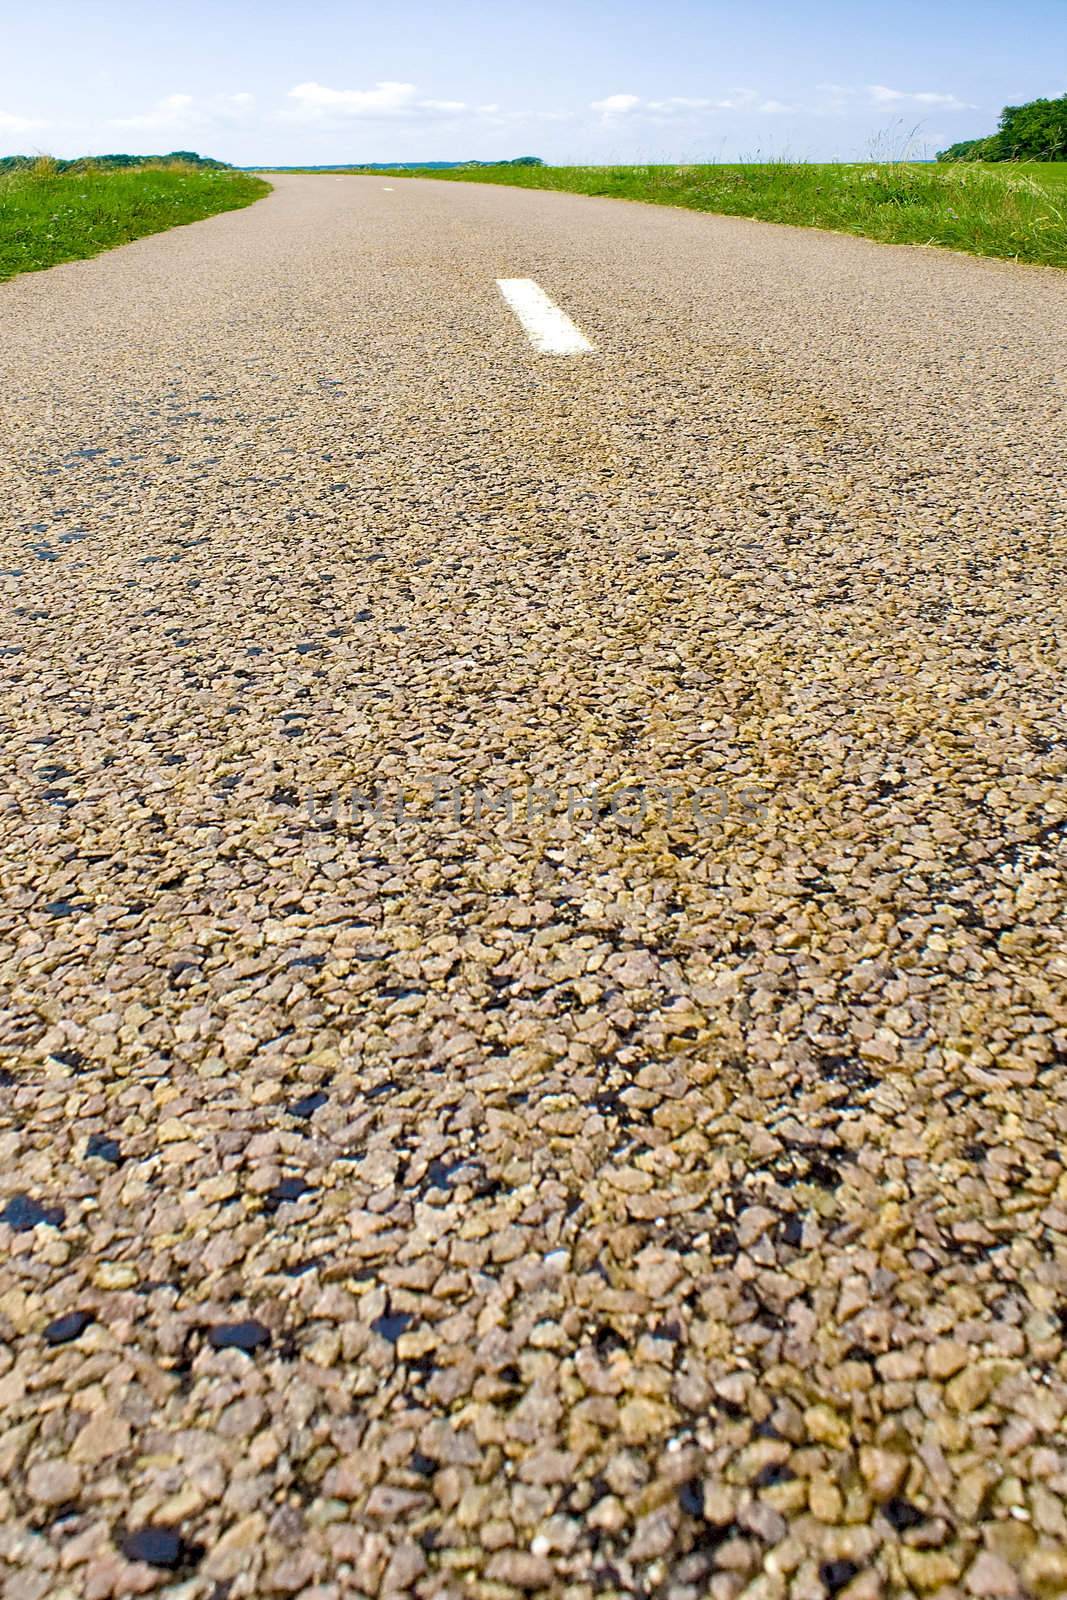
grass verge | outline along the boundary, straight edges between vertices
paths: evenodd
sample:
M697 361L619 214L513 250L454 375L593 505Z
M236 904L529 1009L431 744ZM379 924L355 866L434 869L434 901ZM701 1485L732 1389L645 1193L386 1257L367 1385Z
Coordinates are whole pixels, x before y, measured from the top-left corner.
M0 175L0 280L62 262L88 257L143 236L252 203L270 191L270 184L249 174L230 169L207 169L181 164L165 164L113 170L94 167L91 162L61 173L49 158L41 158Z
M738 165L668 165L519 168L508 166L415 172L397 169L392 175L554 190L663 204L860 235L885 242L918 244L1059 267L1067 266L1067 163L1035 163L1022 165L926 164L902 162L822 165L786 162Z

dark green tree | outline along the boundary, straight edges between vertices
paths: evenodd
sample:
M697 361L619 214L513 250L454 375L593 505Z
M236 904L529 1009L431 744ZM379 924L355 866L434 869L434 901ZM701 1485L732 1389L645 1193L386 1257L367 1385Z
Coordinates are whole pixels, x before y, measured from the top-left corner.
M993 135L956 144L938 154L938 161L1067 161L1067 94L1056 99L1041 98L1019 106L1005 107L1001 114L998 131Z

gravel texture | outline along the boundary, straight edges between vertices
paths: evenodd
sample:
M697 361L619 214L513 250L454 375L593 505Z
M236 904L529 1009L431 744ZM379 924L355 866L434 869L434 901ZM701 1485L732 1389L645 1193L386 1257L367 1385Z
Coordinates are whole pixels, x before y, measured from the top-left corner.
M415 182L282 176L262 204L0 288L4 737L0 1209L0 1590L5 1600L376 1596L700 1600L1054 1597L1067 1591L1067 1285L1063 398L1067 279L1050 272L578 197ZM473 813L469 787L566 788L664 786L723 795L715 815L619 803L614 815ZM538 358L493 287L504 276L535 277L600 347L592 358ZM327 804L377 783L410 796L403 816ZM463 784L458 816L418 787L431 778Z

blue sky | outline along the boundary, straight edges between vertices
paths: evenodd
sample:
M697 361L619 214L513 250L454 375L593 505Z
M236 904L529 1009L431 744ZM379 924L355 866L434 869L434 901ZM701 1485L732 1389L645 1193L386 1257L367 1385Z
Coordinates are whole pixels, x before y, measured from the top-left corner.
M1059 0L900 0L877 7L846 0L728 0L543 0L527 7L481 0L397 0L391 7L354 0L191 0L159 9L121 0L40 0L8 10L0 46L0 152L47 151L58 155L190 148L241 164L508 157L532 152L553 160L745 159L767 154L822 159L865 157L875 144L896 154L914 129L918 155L993 129L1001 105L1067 91L1067 2Z

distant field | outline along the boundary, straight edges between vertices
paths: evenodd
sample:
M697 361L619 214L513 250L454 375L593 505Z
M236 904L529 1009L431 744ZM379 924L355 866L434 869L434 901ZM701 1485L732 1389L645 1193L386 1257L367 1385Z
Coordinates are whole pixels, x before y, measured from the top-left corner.
M269 192L269 183L237 170L168 165L108 170L91 167L59 173L47 159L0 174L0 280L62 262L87 257L130 240L250 203Z
M1067 267L1067 163L983 164L871 163L830 165L779 162L755 165L670 165L582 167L479 167L442 171L393 169L393 175L566 191L670 205L861 235L887 242L929 245L1047 265Z
M1031 162L1014 164L1010 166L991 164L984 165L983 170L995 173L1000 172L1015 173L1031 177L1036 181L1051 190L1067 191L1067 162Z

